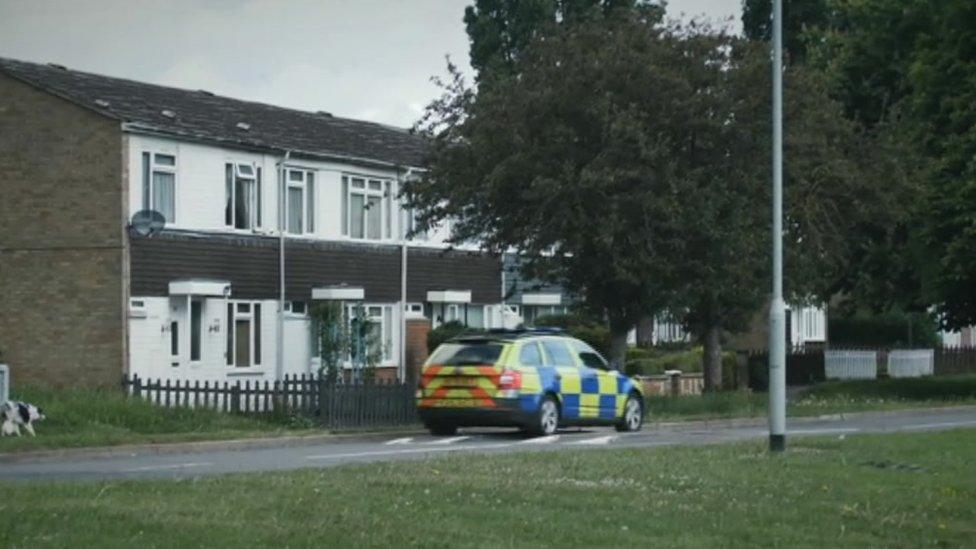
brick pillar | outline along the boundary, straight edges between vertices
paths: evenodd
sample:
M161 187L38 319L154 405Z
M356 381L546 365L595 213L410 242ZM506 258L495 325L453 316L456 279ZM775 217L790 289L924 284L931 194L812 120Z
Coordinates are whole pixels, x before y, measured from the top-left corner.
M427 336L430 330L430 321L425 318L410 318L406 320L405 355L406 369L406 381L412 382L418 379L421 366L428 359L427 340Z

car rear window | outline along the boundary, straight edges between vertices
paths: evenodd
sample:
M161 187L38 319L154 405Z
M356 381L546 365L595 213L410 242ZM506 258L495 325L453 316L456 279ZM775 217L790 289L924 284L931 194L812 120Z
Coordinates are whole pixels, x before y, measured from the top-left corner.
M429 364L452 365L491 364L496 363L503 349L503 345L499 343L486 342L460 343L446 343L439 346L430 359Z

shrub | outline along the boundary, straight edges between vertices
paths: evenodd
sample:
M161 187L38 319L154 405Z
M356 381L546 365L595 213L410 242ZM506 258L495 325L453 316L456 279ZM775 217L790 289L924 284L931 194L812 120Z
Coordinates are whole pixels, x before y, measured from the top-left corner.
M890 312L876 315L860 313L844 316L836 315L832 316L828 325L828 339L833 346L890 347L939 347L938 327L934 318L926 313Z
M457 320L447 322L428 332L427 339L428 352L431 353L441 344L450 339L466 333L480 333L481 330L470 328Z
M611 338L609 330L603 323L593 319L579 315L545 315L537 318L534 323L534 327L553 327L563 329L569 335L585 342L605 356L609 356Z

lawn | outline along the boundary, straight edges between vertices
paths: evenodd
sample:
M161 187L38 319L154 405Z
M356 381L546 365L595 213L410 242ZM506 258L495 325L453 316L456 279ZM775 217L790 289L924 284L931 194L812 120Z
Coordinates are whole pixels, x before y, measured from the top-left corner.
M0 437L0 452L46 449L51 448L116 445L120 444L228 439L308 433L309 423L298 418L258 418L227 414L205 409L167 408L156 406L137 398L127 398L122 391L109 389L44 389L33 387L25 387L11 394L12 399L23 400L40 405L48 418L35 425L38 437Z
M477 456L468 454L439 459L185 480L0 485L0 547L92 546L394 546L587 547L620 546L770 546L793 547L854 546L967 546L976 538L976 431L959 430L939 433L871 435L809 439L794 438L786 455L767 455L763 443L647 449L590 450Z
M976 405L976 375L912 379L887 379L856 381L835 381L818 384L809 388L789 401L787 415L794 417L854 412L962 405ZM646 401L650 421L658 420L673 421L695 419L715 419L765 416L767 412L768 394L754 393L733 391L700 396L652 397Z

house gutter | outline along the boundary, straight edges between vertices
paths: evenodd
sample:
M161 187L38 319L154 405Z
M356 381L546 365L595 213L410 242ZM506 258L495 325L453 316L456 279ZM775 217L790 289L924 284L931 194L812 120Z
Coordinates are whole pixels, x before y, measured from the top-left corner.
M277 347L276 380L282 380L284 368L284 316L286 280L285 263L285 231L287 222L285 214L287 184L284 177L286 165L290 158L291 150L286 150L282 158L277 164L277 170L279 189L278 193L279 251L279 305L278 314Z

